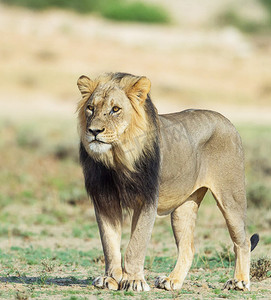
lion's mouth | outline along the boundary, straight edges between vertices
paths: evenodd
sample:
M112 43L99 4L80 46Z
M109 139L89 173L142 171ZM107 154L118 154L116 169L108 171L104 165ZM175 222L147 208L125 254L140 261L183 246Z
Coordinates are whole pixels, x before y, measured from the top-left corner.
M99 153L104 153L111 149L112 145L103 141L95 139L96 140L91 141L89 144L89 148L92 152Z
M96 139L94 139L94 140L89 143L92 144L90 143L100 144L110 144L103 141Z

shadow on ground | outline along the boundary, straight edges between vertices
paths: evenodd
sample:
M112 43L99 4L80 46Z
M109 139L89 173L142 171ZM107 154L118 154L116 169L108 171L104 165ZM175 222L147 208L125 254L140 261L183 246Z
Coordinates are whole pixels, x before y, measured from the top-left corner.
M17 276L10 276L6 277L0 277L0 282L5 283L13 283L30 284L28 285L35 284L55 285L62 286L70 286L74 285L83 286L90 286L93 279L91 278L85 279L83 280L72 277L58 278L60 277L52 278L48 278L41 276L37 277Z

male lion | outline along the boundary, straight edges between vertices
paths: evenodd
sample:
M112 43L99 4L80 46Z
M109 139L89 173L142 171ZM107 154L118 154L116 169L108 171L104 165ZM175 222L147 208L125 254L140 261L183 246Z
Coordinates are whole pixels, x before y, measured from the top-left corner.
M192 262L194 252L193 235L198 208L207 190L211 190L226 221L233 242L236 256L234 278L226 283L226 288L249 290L250 250L254 248L258 241L258 236L254 235L250 243L245 230L246 202L244 175L244 161L241 140L234 126L224 117L218 113L205 110L188 110L174 114L159 115L149 96L151 83L148 78L122 73L109 73L92 80L82 75L78 80L78 86L82 96L78 109L80 140L80 159L85 179L85 187L93 202L105 257L105 276L97 277L93 282L94 286L116 290L121 289L140 291L146 291L150 289L144 278L144 260L156 215L171 214L172 226L178 250L178 259L174 270L167 276L157 277L155 286L168 290L181 288ZM120 251L122 216L124 208L132 212L131 237L124 258L123 266Z

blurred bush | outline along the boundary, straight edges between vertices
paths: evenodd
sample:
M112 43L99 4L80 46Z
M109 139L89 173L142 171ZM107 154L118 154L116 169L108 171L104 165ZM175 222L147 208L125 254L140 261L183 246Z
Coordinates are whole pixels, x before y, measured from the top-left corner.
M256 261L253 261L251 265L251 277L260 281L271 277L271 259L269 258L260 258Z
M246 169L247 191L247 198L249 207L254 207L270 209L271 205L271 143L270 126L262 125L257 126L253 125L246 125L238 128L243 140L244 147L246 160Z
M255 20L255 19L244 15L241 10L235 7L230 7L219 14L216 20L216 23L221 26L232 26L246 33L254 33L269 32L271 29L271 0L258 0L258 2L263 8L267 15L267 18L263 18L259 20Z
M268 13L270 17L271 20L271 1L269 0L259 0L262 4Z
M21 6L36 10L42 10L50 8L58 8L69 9L74 10L81 13L85 13L94 11L97 6L97 1L93 0L82 0L78 1L74 0L0 0L0 2L10 5Z
M217 21L218 25L223 26L232 26L246 33L256 33L262 31L267 28L267 26L266 22L260 22L252 20L251 20L240 15L235 9L231 8L229 8L222 13L218 16Z
M117 0L113 1L102 1L101 9L100 10L102 15L107 18L120 21L133 21L137 22L160 23L169 23L169 16L167 12L161 7L157 5L146 4L146 3L139 1L133 1L133 2L121 0Z
M79 0L81 1L73 0L0 0L3 4L21 6L36 10L42 10L50 8L57 8L68 9L73 10L80 13L87 13L96 12L103 16L103 17L115 20L122 21L144 22L151 23L168 23L170 19L168 12L162 7L158 5L151 4L136 0L131 1L123 0L102 0L98 1L92 0Z
M268 187L261 183L257 182L253 183L252 183L247 186L247 197L249 205L251 204L255 207L260 208L268 208L270 207L271 199L271 189L268 188Z

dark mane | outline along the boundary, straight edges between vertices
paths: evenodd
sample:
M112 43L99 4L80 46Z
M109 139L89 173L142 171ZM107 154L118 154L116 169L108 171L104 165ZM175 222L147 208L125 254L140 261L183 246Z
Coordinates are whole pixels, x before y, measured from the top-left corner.
M135 76L129 73L119 72L115 72L117 73L112 73L112 79L116 81L116 82L120 82L121 80L122 79L127 76L131 77L135 77Z
M121 208L130 210L142 204L149 205L155 205L158 197L158 191L160 164L160 145L158 121L156 110L149 96L145 102L145 110L148 116L148 121L150 124L150 130L154 130L155 132L151 148L147 148L142 151L142 154L135 163L135 171L124 170L106 167L103 163L95 160L89 155L81 141L80 146L80 160L83 170L85 181L85 185L87 192L92 200L96 209L101 213L113 216L115 212Z

